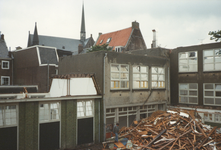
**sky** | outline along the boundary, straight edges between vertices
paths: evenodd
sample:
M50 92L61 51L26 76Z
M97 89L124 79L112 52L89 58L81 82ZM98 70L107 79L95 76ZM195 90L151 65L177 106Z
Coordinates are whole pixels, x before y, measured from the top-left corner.
M84 3L86 29L86 37L90 37L91 33L96 42L99 32L107 33L131 27L131 23L135 21L139 22L141 32L145 41L147 48L150 48L153 38L152 30L155 29L157 37L157 45L161 47L170 49L183 46L188 46L215 42L214 40L210 40L209 31L216 31L221 29L221 0L83 0L4 0L0 0L0 32L4 35L7 46L14 50L18 46L25 48L27 47L28 37L28 31L32 34L34 33L35 22L37 22L38 34L43 35L76 39L80 39L81 18L82 12L82 4Z

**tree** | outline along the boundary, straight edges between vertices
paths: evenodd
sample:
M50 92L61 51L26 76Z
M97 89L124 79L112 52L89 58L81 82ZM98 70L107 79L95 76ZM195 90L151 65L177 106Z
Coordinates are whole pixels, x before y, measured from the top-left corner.
M211 39L209 40L214 40L215 38L215 41L221 41L221 30L217 30L219 31L211 31L207 34L213 36L209 38Z
M105 44L101 45L96 45L91 47L93 48L88 49L87 53L91 52L102 51L104 50L109 51L113 48L109 47L108 48L108 44Z

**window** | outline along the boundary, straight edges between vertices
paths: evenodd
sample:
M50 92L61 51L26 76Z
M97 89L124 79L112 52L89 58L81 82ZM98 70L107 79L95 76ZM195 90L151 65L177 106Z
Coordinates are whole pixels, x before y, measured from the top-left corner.
M2 61L2 69L9 69L9 61Z
M198 84L196 83L180 83L179 86L179 103L197 104L198 104Z
M207 105L214 105L218 106L217 105L221 106L221 83L204 83L204 104Z
M195 51L191 51L193 52L180 52L178 56L179 56L179 72L197 72L198 68L197 67L197 52Z
M112 64L111 67L111 89L129 89L129 65L124 65Z
M17 106L15 105L0 105L0 127L5 126L10 126L17 125Z
M93 117L93 102L92 100L88 100L86 101L78 101L77 104L77 116L78 118L85 117Z
M162 67L152 67L151 72L152 70L152 88L165 88L165 69Z
M115 47L115 51L118 52L122 52L122 47Z
M146 66L134 66L133 69L133 88L148 88L148 69L150 69Z
M108 38L106 43L110 43L111 39L112 38Z
M221 49L215 49L211 50L204 50L203 53L203 59L204 71L214 71L221 70Z
M10 77L8 76L1 76L1 85L10 85Z
M56 121L60 120L60 103L58 102L53 102L51 103L41 103L39 106L39 122L43 122Z
M100 45L103 41L102 39L100 42Z

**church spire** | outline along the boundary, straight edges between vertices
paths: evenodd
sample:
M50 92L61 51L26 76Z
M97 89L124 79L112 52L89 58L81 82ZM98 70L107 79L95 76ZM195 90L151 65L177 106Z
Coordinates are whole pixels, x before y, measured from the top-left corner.
M86 37L85 24L84 10L84 4L83 2L82 9L82 15L81 26L80 39L82 41L84 41Z
M35 26L33 40L33 44L31 45L39 45L39 41L37 29L37 23L35 23Z

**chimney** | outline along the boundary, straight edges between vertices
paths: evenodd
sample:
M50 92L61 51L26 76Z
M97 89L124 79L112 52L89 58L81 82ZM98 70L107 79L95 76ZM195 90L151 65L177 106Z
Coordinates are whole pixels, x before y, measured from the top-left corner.
M83 50L83 46L84 45L80 44L78 46L78 54L80 54Z
M153 40L151 46L151 48L156 48L156 30L154 29L152 30L153 34Z
M132 23L132 28L137 29L139 29L139 23L135 21L133 22Z
M4 40L4 34L1 34L1 39Z

